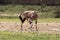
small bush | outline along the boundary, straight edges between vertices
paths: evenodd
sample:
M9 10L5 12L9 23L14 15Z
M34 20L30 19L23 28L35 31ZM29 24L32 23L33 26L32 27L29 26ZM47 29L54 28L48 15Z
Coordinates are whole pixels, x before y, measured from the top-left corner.
M56 15L58 15L54 13L59 10L60 10L60 6L52 6L40 5L15 5L10 4L6 5L0 5L0 13L11 14L19 14L27 10L34 10L38 11L39 17L40 18L55 18Z

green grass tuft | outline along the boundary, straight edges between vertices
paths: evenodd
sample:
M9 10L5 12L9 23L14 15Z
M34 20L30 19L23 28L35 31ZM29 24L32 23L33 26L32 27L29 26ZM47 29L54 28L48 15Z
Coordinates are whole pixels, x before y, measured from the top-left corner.
M29 32L19 32L17 33L4 31L0 31L0 40L60 40L60 34L54 34L42 33L42 34L35 32L27 33Z

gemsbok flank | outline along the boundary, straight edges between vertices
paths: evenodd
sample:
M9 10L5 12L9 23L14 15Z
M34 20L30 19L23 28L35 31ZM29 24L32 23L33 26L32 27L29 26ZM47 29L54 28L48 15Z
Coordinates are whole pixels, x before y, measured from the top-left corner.
M32 28L33 24L32 24L34 20L35 22L36 32L37 30L37 20L38 16L37 11L33 10L35 11L26 11L22 13L19 15L19 19L21 20L21 30L23 30L22 26L25 20L27 20L31 26L30 28Z

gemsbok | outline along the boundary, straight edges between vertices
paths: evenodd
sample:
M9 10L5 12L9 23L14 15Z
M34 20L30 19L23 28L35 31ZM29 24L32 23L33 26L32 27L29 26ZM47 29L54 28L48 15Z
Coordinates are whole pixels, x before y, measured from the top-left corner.
M21 30L23 30L22 26L25 20L27 20L31 26L30 28L32 28L33 24L32 24L34 20L35 22L36 32L37 30L37 20L38 16L37 11L26 11L24 12L19 15L19 19L21 20Z

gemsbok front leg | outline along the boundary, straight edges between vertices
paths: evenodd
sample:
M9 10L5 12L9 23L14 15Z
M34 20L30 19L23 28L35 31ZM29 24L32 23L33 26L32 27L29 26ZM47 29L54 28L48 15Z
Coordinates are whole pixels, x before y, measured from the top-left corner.
M33 27L32 21L29 17L28 21L30 25L30 28L28 28L32 30L32 25Z
M23 30L23 23L25 22L21 22L21 30Z

